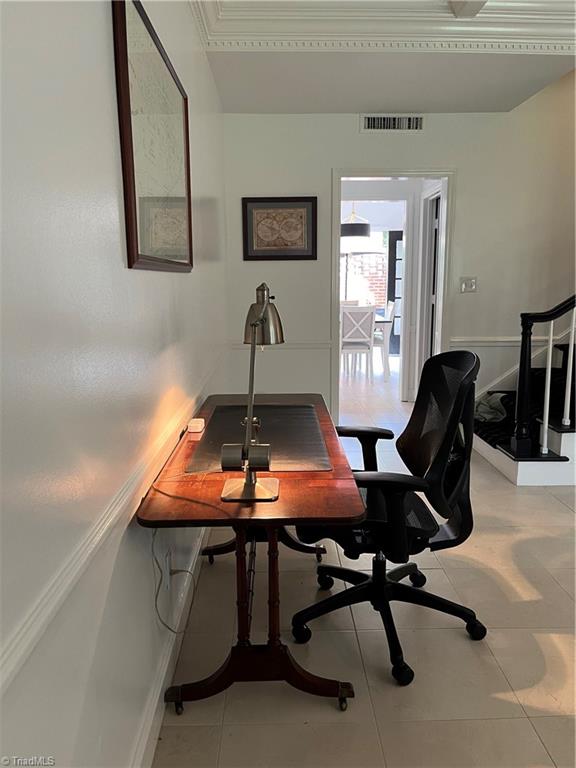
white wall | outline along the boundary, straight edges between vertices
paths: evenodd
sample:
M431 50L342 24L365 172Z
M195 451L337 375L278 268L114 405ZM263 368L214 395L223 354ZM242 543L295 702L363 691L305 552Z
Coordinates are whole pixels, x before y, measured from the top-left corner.
M253 288L264 278L271 285L284 321L288 349L265 353L258 387L278 390L310 388L309 376L328 399L331 391L329 358L336 346L330 336L332 179L333 168L360 175L362 170L384 173L455 171L453 223L449 247L450 284L447 299L449 336L461 339L458 344L477 350L485 362L480 378L480 385L511 366L519 353L517 347L475 346L479 339L519 336L519 312L546 308L566 297L574 288L574 78L572 73L508 113L488 114L426 115L423 134L360 134L356 115L225 115L228 241L229 335L236 341ZM318 195L318 262L242 262L241 196ZM238 348L232 354L228 377L230 390L245 387L246 355ZM459 295L458 276L475 275L478 279L478 293Z
M195 264L191 275L127 270L110 2L2 3L2 72L3 232L2 257L3 411L2 602L3 672L18 670L3 699L3 755L53 755L58 766L127 766L142 748L169 661L173 638L154 620L149 533L131 520L135 507L198 398L202 398L224 349L223 306L213 299L224 291L224 222L219 102L205 56L200 48L189 3L144 3L189 95ZM159 535L161 549L171 543L181 568L193 559L198 533L183 530Z

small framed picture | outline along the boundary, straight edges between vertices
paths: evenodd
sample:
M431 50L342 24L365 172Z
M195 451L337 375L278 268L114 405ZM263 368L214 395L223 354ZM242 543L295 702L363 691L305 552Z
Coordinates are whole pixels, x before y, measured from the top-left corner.
M243 260L317 260L317 197L278 197L274 198L242 198L243 230Z
M188 206L186 197L140 197L139 202L139 240L141 253L154 258L162 257L171 259L176 262L187 262L189 250L188 225Z

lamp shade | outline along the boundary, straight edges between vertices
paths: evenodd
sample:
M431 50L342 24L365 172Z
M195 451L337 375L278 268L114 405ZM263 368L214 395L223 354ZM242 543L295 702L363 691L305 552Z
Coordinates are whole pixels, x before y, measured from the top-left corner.
M370 223L366 221L357 220L359 221L350 221L341 223L341 229L340 231L341 237L370 237L371 230L370 229Z
M255 326L256 332L255 344L260 345L271 345L284 343L284 336L282 324L279 314L275 305L270 302L275 298L270 296L267 284L263 283L256 288L256 302L250 306L246 319L244 338L244 343L248 344L252 343L252 332Z

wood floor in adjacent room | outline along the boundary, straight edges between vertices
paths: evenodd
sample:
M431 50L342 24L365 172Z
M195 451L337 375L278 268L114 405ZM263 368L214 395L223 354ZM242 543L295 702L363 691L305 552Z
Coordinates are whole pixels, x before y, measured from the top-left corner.
M282 635L298 661L312 672L353 682L357 696L342 713L335 702L301 693L282 683L241 683L206 701L187 703L182 716L167 708L153 768L377 768L574 768L574 488L516 488L480 457L473 455L472 496L476 527L466 544L441 554L424 553L416 558L429 581L425 588L472 607L489 630L485 641L472 642L460 621L416 606L395 604L393 609L407 661L415 671L414 683L403 689L391 679L386 640L378 615L367 604L344 609L311 623L312 639L307 645L294 645L289 630L292 613L326 594L316 591L315 558L280 548ZM223 661L235 636L234 558L229 554L203 566L174 681L187 682L210 674ZM389 395L394 382L383 382L377 372L373 383L381 386L380 395L368 391L366 381L343 382L341 422L376 423L400 432L411 409ZM265 641L266 623L265 545L259 545L253 630L254 641ZM348 561L333 543L328 541L325 561L365 570L370 569L370 557ZM401 470L391 442L380 447L381 468ZM346 445L353 467L361 457L356 446ZM230 530L212 532L213 543L230 537Z

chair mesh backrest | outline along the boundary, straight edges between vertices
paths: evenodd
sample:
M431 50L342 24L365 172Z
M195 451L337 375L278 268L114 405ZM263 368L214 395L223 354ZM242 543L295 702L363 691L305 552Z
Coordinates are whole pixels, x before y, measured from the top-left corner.
M374 328L375 308L371 306L357 307L347 307L341 307L341 334L342 342L371 342L373 338Z
M435 510L446 518L450 518L460 502L464 501L469 505L468 494L469 465L473 434L474 385L479 367L478 356L466 351L450 351L429 358L424 365L415 403L409 422L397 441L397 449L405 464L414 475L425 478L430 482L431 492L426 494Z

